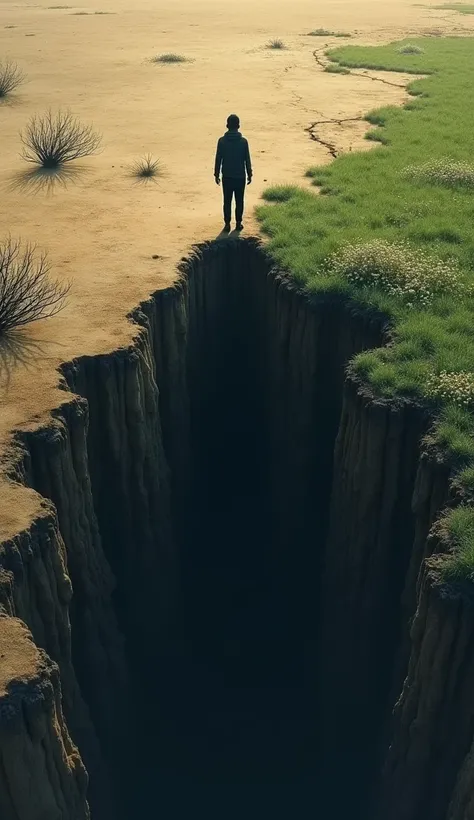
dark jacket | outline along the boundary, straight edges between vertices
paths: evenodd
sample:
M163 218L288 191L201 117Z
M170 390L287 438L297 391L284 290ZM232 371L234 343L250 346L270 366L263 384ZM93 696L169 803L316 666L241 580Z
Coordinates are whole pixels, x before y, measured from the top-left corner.
M215 162L215 168L214 173L217 178L219 176L222 168L222 176L239 179L245 179L246 171L249 178L252 176L252 169L248 142L239 131L228 131L225 135L218 140Z

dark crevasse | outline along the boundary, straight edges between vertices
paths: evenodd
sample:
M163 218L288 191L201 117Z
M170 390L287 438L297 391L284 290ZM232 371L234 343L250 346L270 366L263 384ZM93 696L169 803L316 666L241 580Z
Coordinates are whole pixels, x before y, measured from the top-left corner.
M140 763L142 786L138 791L143 812L159 788L165 817L186 817L191 809L219 817L229 812L229 800L252 818L266 812L283 817L291 810L309 818L322 803L319 760L323 754L318 730L317 649L320 565L326 531L334 439L337 431L345 363L352 352L380 339L380 327L344 322L341 307L311 305L286 279L271 271L269 260L255 244L226 242L201 250L185 266L181 294L184 323L179 355L166 364L162 334L155 344L165 449L171 466L186 463L180 439L189 441L188 457L189 480L175 509L176 527L180 533L181 631L165 657L157 655L152 675L148 669L145 684L153 704L145 738L140 734L136 744L146 751ZM176 359L181 359L183 400L181 407L168 407L171 373L176 386ZM157 312L169 307L169 297L162 297Z

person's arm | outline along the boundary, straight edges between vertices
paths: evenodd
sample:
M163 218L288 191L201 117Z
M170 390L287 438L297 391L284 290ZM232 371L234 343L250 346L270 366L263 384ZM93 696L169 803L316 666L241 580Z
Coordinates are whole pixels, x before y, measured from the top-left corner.
M216 154L215 158L214 175L216 183L219 184L220 172L221 171L222 159L221 139L218 139Z
M248 141L246 144L245 163L246 170L247 174L247 178L248 184L250 184L252 180L252 176L253 174L250 153Z

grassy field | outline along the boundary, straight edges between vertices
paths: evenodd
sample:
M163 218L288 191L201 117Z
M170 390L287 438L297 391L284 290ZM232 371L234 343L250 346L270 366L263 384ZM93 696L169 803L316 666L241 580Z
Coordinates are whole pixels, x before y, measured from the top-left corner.
M270 188L264 196L270 204L259 207L258 215L263 229L270 238L270 251L309 291L347 297L366 308L384 312L392 322L394 342L389 347L360 354L353 362L354 371L381 397L404 397L430 404L435 416L435 440L459 471L459 479L467 493L474 494L474 40L454 38L438 39L429 38L377 47L346 46L329 52L334 64L351 69L357 67L427 75L409 85L411 99L404 108L389 107L368 113L366 118L375 128L367 135L381 144L372 151L346 154L327 166L309 169L308 173L321 195L288 186ZM474 546L470 546L473 559L462 564L464 576L469 569L474 581ZM470 541L468 537L456 539L461 546Z
M434 6L435 9L456 11L456 12L464 14L474 14L474 4L452 3L446 3L440 5Z

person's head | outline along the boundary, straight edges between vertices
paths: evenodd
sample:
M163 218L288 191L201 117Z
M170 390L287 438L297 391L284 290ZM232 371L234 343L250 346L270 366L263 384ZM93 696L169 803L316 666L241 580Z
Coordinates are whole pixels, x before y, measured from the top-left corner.
M239 118L236 114L232 114L228 116L226 125L229 130L238 130L240 127L240 122Z

